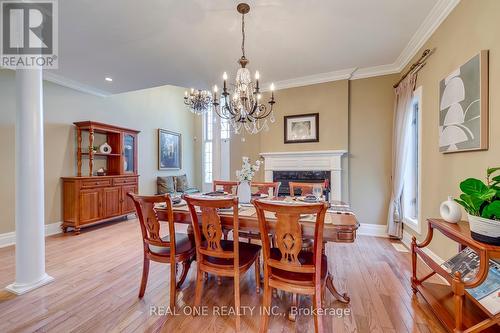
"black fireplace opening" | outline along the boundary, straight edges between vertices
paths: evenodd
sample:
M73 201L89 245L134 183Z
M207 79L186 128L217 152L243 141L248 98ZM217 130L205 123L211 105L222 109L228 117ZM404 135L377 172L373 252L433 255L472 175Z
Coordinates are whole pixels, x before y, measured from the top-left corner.
M289 182L321 183L327 180L328 185L324 192L325 197L328 198L330 190L331 179L330 178L330 171L273 171L273 182L281 182L281 185L279 189L278 196L289 196L290 194ZM296 191L295 195L300 195L300 193Z

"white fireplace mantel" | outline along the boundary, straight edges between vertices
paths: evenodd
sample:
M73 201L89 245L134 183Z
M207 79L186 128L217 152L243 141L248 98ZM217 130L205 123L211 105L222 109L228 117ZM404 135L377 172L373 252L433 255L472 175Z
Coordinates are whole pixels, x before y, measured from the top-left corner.
M285 152L268 152L259 154L264 158L265 181L273 181L273 171L330 171L331 175L331 189L330 200L336 200L340 201L342 198L342 168L341 157L348 152L344 150L327 150L323 151L307 151Z

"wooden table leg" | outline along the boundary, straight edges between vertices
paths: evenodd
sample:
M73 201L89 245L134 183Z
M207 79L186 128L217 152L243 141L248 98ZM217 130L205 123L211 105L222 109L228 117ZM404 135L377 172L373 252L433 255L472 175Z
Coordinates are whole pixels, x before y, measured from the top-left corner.
M327 272L326 285L327 288L333 296L340 302L346 304L350 303L350 298L348 297L347 293L340 294L337 290L333 282L333 278L331 274Z
M337 290L333 282L333 277L331 273L327 271L326 286L327 288L330 292L338 301L342 303L347 304L350 302L350 298L348 297L347 293L340 294ZM325 253L326 242L323 242L323 243L322 251L324 255Z

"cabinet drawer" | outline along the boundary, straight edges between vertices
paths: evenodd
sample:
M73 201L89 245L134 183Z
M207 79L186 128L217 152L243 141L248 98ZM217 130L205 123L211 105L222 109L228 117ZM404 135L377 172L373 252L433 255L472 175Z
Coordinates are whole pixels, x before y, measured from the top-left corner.
M337 234L337 240L340 242L354 242L355 238L355 230L354 232L348 231L338 231Z
M111 186L111 179L97 179L93 180L86 180L82 181L82 188L87 188L105 186Z
M137 178L135 177L125 177L123 178L115 178L114 181L114 185L135 184L137 183Z

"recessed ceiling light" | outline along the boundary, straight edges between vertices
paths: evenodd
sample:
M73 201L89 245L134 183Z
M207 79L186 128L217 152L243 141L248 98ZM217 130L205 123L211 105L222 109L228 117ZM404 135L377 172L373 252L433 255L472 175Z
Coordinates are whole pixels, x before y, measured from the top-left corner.
M109 77L105 77L105 80L109 82L112 82L113 80L113 79Z

